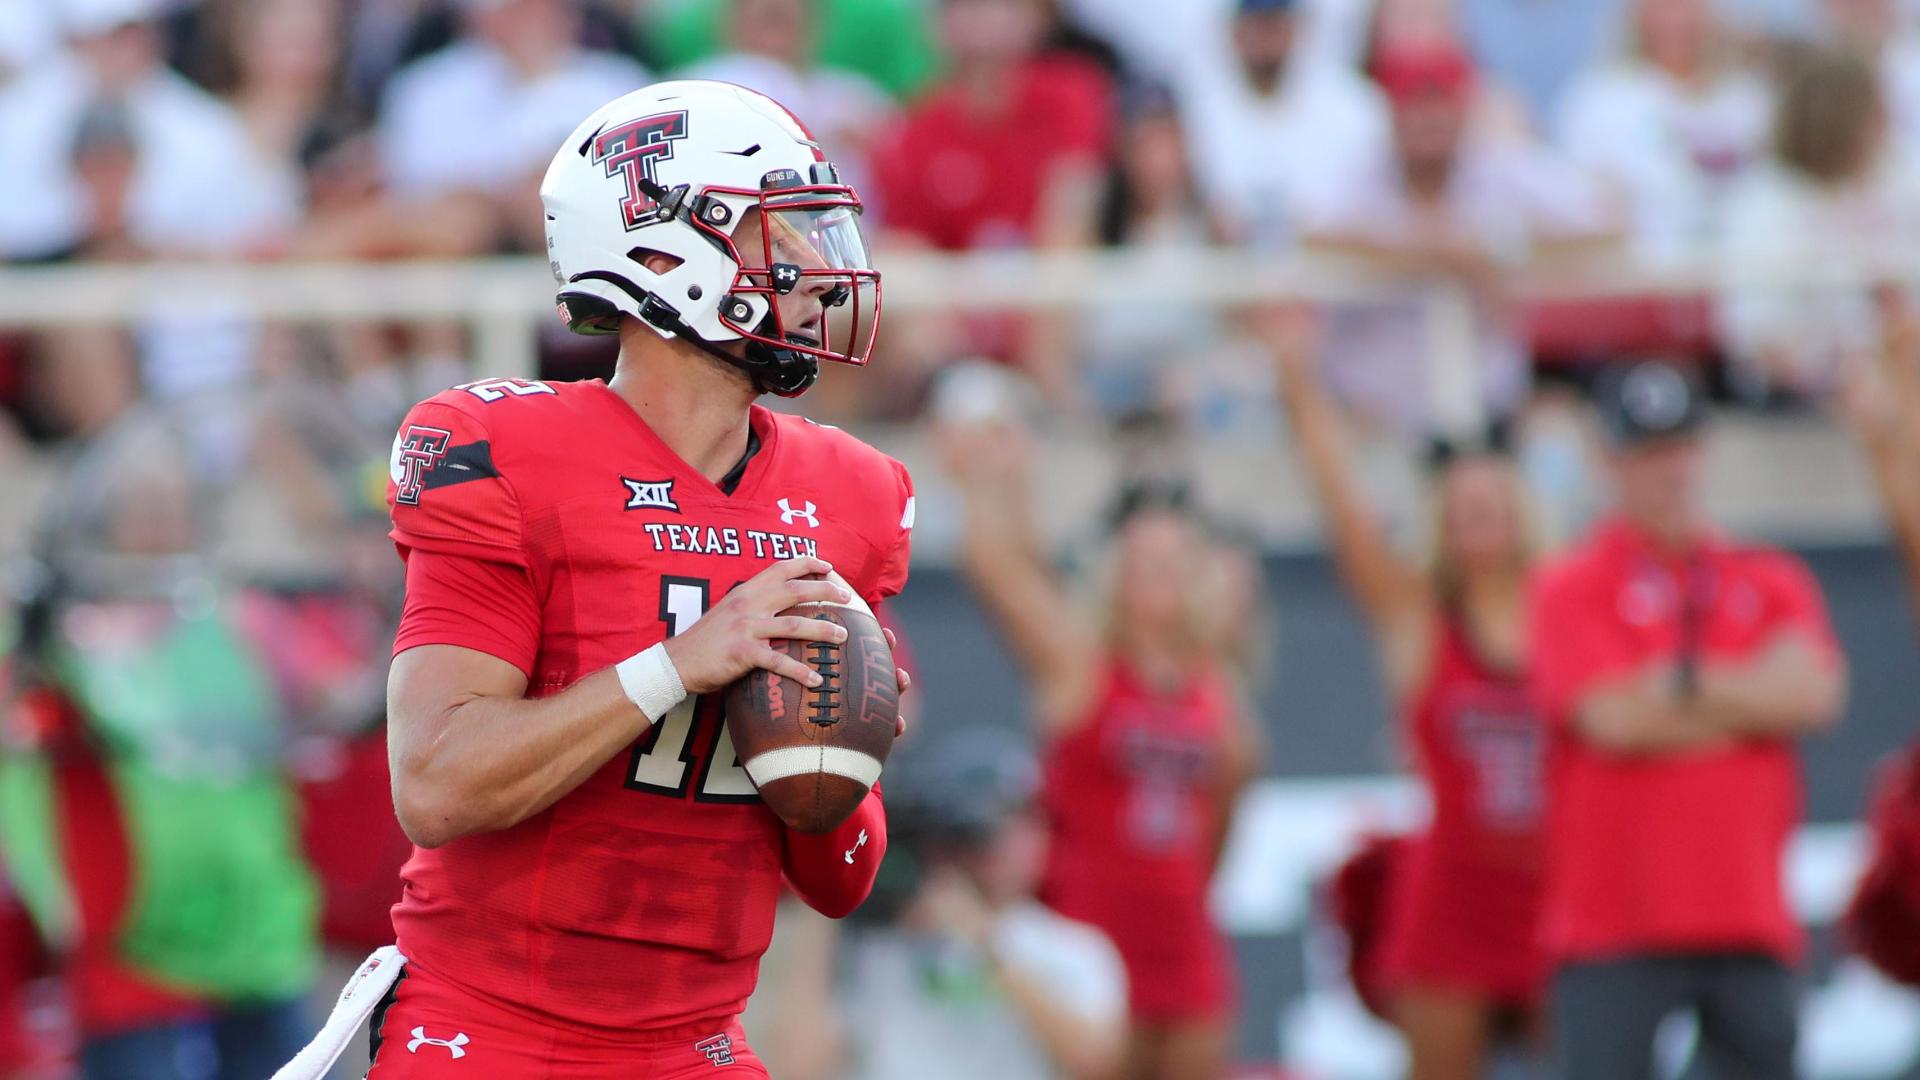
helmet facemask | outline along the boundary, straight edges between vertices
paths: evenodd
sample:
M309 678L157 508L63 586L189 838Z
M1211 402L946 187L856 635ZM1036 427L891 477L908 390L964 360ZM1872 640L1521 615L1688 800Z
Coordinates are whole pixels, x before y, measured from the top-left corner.
M696 212L691 221L724 246L737 267L733 283L718 309L719 323L747 343L742 363L768 392L792 397L812 385L821 359L859 366L869 361L877 334L880 306L880 275L872 266L858 220L862 205L852 189L838 183L800 184L790 170L781 170L769 176L762 191L708 187L695 205L710 207L751 198L731 234L716 227L708 214ZM823 178L836 179L827 165Z

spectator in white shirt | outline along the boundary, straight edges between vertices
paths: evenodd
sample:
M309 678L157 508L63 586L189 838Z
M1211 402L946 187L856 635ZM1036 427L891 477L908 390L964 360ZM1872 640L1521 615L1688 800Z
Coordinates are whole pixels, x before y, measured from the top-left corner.
M1506 414L1522 400L1529 381L1528 356L1516 309L1506 294L1506 274L1543 248L1603 242L1618 230L1618 218L1597 182L1544 148L1478 122L1474 69L1459 48L1436 41L1382 49L1373 60L1375 75L1392 102L1395 147L1328 186L1306 214L1311 246L1422 285L1444 284L1464 289L1474 301L1474 370L1479 380L1479 407L1494 416ZM1422 294L1330 305L1325 326L1327 352L1341 361L1328 377L1343 400L1377 423L1417 435L1463 418L1437 414L1430 327Z
M58 36L48 14L36 3L0 4L0 87L4 87L11 79L47 55L58 46Z
M1111 45L1121 58L1123 70L1131 78L1168 85L1180 85L1186 75L1205 63L1227 63L1219 28L1237 10L1239 0L1179 0L1177 17L1169 17L1169 7L1132 0L1056 0L1055 7L1076 25ZM1357 65L1375 0L1299 0L1299 42L1295 55L1300 63L1351 68Z
M555 147L582 115L649 82L648 73L624 56L584 49L578 43L582 18L571 0L457 0L463 21L463 35L453 44L402 69L389 85L380 111L381 147L391 191L402 199L425 202L448 196L477 197L491 205L503 230L519 230L509 238L521 248L539 250L541 220L537 200L538 180Z
M1557 142L1568 155L1619 188L1631 203L1636 253L1654 262L1671 262L1706 251L1718 237L1717 216L1732 180L1765 155L1772 98L1764 79L1738 62L1732 40L1718 21L1711 0L1640 0L1635 10L1636 48L1619 62L1583 76L1569 94L1557 127Z
M1908 153L1920 153L1920 34L1911 17L1911 5L1903 5L1897 0L1820 0L1820 8L1827 29L1837 43L1860 51L1875 58L1894 136Z
M1078 355L1083 363L1082 381L1092 403L1107 417L1161 409L1181 414L1203 431L1264 422L1270 414L1256 405L1264 398L1264 368L1232 334L1221 313L1202 306L1141 304L1131 295L1115 295L1090 306L1078 321ZM1189 168L1183 128L1171 93L1158 85L1134 84L1121 92L1115 153L1100 211L1100 242L1107 247L1178 254L1208 242L1208 225Z
M122 104L131 138L138 149L138 167L129 188L126 215L131 236L146 249L170 254L230 254L245 250L290 224L294 212L274 178L255 167L243 128L229 108L162 64L161 42L153 21L160 13L160 0L59 0L59 14L73 52L50 55L1 88L0 92L0 259L51 258L77 247L89 231L88 208L73 170L74 141L83 115L98 102Z
M847 180L857 188L867 175L866 156L875 134L893 113L891 100L883 89L862 74L817 64L814 0L731 0L725 17L729 51L698 62L681 73L682 77L730 82L766 94L802 118Z
M1126 971L1112 942L1099 930L1056 914L1032 898L1042 870L1047 833L1032 802L1039 778L1034 760L1016 737L981 728L957 733L922 760L930 762L894 827L896 851L910 842L922 877L899 925L855 937L846 955L848 989L844 1007L862 1022L848 1025L856 1061L848 1074L858 1080L1048 1080L1104 1080L1114 1074L1123 1054L1127 1010Z
M261 167L276 172L289 189L288 199L303 205L306 201L302 173L309 154L344 135L360 119L344 79L344 19L340 0L207 0L202 9L194 48L198 62L194 70L204 84L223 96L240 118Z
M1868 289L1803 281L1809 269L1841 269L1883 257L1906 258L1920 240L1920 177L1914 156L1891 134L1888 109L1877 70L1869 58L1847 49L1828 49L1794 64L1783 86L1774 129L1774 159L1743 179L1729 198L1720 251L1726 272L1740 276L1719 302L1721 331L1734 361L1734 388L1754 399L1822 397L1879 346L1882 329Z
M1218 61L1192 64L1177 88L1197 181L1214 218L1216 230L1225 241L1285 248L1298 239L1298 207L1319 188L1371 157L1386 143L1387 117L1376 93L1350 67L1298 62L1296 0L1239 0Z

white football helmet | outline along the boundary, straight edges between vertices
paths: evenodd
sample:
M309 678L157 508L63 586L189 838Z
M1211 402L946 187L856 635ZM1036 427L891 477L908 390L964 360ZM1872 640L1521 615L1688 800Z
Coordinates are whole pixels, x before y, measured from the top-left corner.
M542 182L548 250L561 317L576 333L617 333L622 315L637 318L664 337L679 337L748 372L762 391L794 397L813 383L820 358L860 365L868 360L878 326L881 285L857 221L862 206L801 122L782 106L759 93L727 83L685 80L657 83L616 99L590 115L559 150ZM798 290L819 300L821 311L795 320L779 301ZM757 212L761 225L757 250L741 251L733 241L741 223ZM642 260L657 252L678 261L671 269L656 274ZM721 346L744 339L744 356Z

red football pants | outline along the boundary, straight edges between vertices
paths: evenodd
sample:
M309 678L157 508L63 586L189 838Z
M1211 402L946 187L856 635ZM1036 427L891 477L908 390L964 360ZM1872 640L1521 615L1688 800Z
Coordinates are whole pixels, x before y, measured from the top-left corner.
M541 1024L491 1006L447 983L409 967L371 1019L373 1062L366 1080L674 1080L768 1077L768 1072L748 1046L736 1018L706 1027L639 1033L631 1040L612 1041L603 1037Z

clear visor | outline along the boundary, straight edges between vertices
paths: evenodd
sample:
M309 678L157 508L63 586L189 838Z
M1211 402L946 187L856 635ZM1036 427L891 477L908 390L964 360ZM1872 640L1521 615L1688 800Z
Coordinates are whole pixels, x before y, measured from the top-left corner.
M765 195L761 202L764 264L742 269L743 284L768 294L776 336L786 344L829 359L863 365L871 355L879 314L879 274L872 267L866 242L860 227L858 203L841 189L834 192L804 191ZM751 251L741 251L742 258L752 259Z

